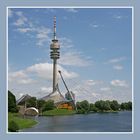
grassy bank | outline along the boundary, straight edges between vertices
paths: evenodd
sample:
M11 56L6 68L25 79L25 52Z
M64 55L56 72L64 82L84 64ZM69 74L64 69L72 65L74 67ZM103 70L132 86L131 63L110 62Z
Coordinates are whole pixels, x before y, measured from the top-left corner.
M51 110L43 112L42 116L43 115L45 116L49 116L62 115L72 115L76 113L76 112L72 110L62 109L54 109L52 110Z
M18 113L8 113L8 125L9 127L9 123L12 121L13 121L18 125L19 129L29 128L38 123L34 120L33 119L29 119L21 118Z

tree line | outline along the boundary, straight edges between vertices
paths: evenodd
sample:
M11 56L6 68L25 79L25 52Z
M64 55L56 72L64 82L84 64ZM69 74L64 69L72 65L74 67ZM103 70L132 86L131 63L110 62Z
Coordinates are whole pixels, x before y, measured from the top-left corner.
M120 104L115 100L112 101L108 100L105 101L103 100L96 101L95 103L90 103L86 100L79 102L76 103L77 111L77 113L82 114L92 112L111 112L123 110L132 110L132 102L129 101L129 102L122 103Z
M103 100L96 101L95 103L90 103L86 100L80 102L76 102L76 113L82 114L92 112L110 112L124 110L132 110L132 102L125 102L120 104L115 100L112 101L108 100L105 101ZM26 107L34 107L38 108L40 113L41 113L48 110L52 110L56 108L56 107L53 100L43 101L45 100L37 100L36 97L32 97L26 101ZM18 106L16 104L16 100L14 95L9 91L8 92L8 111L11 112L18 112Z

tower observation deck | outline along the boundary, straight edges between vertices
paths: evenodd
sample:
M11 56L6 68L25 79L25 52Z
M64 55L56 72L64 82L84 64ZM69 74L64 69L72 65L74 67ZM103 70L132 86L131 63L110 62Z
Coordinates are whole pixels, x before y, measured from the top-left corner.
M56 37L56 17L54 17L54 32L52 42L50 46L51 51L50 54L50 58L53 59L53 91L54 93L56 91L57 83L58 85L57 80L57 59L59 59L60 55L60 51L59 53L60 46L58 41Z

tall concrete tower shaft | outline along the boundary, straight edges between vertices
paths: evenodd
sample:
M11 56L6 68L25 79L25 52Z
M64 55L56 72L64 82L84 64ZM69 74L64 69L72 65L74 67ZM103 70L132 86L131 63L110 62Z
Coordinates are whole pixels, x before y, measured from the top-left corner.
M56 17L54 17L54 31L53 38L52 42L50 46L51 52L50 53L50 57L53 61L53 93L56 89L58 80L57 79L57 59L59 59L59 57L60 51L59 53L60 46L58 40L56 38Z

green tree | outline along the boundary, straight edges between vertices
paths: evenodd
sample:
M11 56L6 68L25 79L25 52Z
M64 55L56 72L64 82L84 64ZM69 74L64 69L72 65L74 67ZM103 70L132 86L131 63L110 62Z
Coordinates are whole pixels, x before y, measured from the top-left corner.
M84 114L84 113L88 113L90 110L90 105L88 101L86 100L79 102L76 103L77 111L77 113Z
M104 110L104 101L102 100L98 101L95 102L95 107L102 111Z
M127 104L128 104L128 110L132 110L132 102L129 101Z
M103 110L107 111L112 109L110 107L110 102L106 101L103 101Z
M121 109L124 110L132 110L132 102L128 101L130 102L127 102L121 103Z
M108 101L99 100L101 101L96 101L95 103L95 107L99 109L97 110L103 111L107 111L111 109L110 104L111 103L107 100Z
M90 103L90 111L97 112L98 110L98 108L94 105L96 104Z
M120 106L118 102L115 100L114 100L110 102L110 106L112 110L116 111L119 110Z
M26 101L26 106L29 107L37 107L37 101L36 97L32 97Z
M43 100L37 100L37 107L39 110L39 112L42 112L43 108L44 107L46 102Z
M42 111L53 110L55 108L54 101L53 100L50 100L46 101L46 102L42 110Z
M18 112L18 109L16 103L16 99L13 93L8 90L8 112L14 112L12 113Z
M80 106L87 112L89 112L90 108L89 102L86 100L82 101L81 100Z
M80 104L80 102L76 102L76 106L77 110L81 109Z

